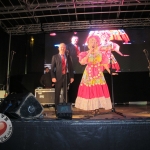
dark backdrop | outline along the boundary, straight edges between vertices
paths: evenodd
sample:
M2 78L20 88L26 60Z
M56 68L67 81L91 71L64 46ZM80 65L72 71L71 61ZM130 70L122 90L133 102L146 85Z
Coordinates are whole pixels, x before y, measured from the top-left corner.
M8 51L9 39L9 35L8 35L2 31L1 27L0 30L0 40L1 38L0 43L0 88L4 87L3 86L4 83L5 85L7 74L7 65Z
M33 93L36 87L40 86L39 82L40 78L43 73L44 65L43 67L44 62L45 48L45 38L44 34L39 34L35 35L13 35L11 36L10 55L10 60L8 61L13 62L8 66L10 66L10 70L11 70L9 75L10 81L10 89L9 87L10 92L16 92L29 91ZM3 84L6 88L7 74L7 69L8 65L7 64L8 60L9 40L9 35L5 33L1 30L0 33L1 31L0 37L1 35L0 48L0 84ZM31 42L31 37L33 37L35 42ZM13 58L12 55L13 51L14 53Z

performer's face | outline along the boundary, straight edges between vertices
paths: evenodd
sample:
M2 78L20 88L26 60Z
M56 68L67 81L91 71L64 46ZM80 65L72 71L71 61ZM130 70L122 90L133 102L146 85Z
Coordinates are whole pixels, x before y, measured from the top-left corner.
M89 49L93 49L93 50L98 47L98 40L97 42L96 38L92 38L90 39L89 39L88 43L88 47Z
M59 47L59 53L64 55L66 50L66 45L64 44L60 44Z
M77 44L78 42L78 37L72 37L71 41L73 45L74 44Z

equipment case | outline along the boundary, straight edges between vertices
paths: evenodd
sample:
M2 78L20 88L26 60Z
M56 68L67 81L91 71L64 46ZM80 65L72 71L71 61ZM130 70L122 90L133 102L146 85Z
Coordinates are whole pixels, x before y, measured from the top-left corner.
M55 89L53 88L49 88L51 89L35 89L35 96L38 101L43 105L50 105L48 104L52 105L55 104ZM61 89L60 99L60 103L63 102L63 93Z

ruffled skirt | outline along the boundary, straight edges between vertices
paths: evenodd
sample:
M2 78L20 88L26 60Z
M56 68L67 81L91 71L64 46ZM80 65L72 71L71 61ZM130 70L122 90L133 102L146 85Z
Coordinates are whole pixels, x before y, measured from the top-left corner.
M78 91L78 93L75 104L75 107L80 109L87 110L93 110L101 108L105 108L103 109L108 110L112 108L112 106L109 92L107 84L99 85L89 86L83 85L85 84L80 84Z

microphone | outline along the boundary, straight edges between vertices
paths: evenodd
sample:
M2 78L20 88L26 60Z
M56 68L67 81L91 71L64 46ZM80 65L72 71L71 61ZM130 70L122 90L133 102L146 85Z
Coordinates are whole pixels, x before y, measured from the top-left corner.
M92 46L91 49L93 52L95 47L93 46Z
M69 50L66 50L66 54L68 57L69 53Z

